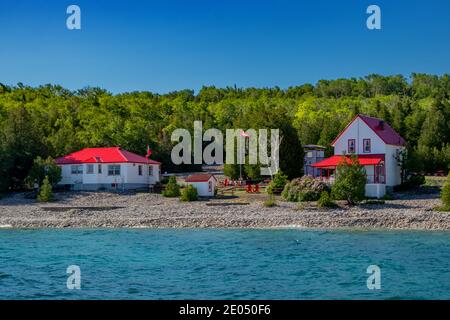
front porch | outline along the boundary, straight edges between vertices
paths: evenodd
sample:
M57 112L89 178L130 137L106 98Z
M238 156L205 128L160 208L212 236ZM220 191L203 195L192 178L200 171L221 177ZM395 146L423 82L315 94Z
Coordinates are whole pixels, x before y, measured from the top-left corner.
M372 198L382 198L386 193L386 175L384 163L384 155L364 155L362 156L358 156L358 160L365 170L367 179L365 189L366 196ZM342 160L342 156L333 156L317 163L313 164L313 167L319 169L319 178L326 181L330 184L334 183L336 175L336 169L338 165ZM346 159L350 159L347 156Z

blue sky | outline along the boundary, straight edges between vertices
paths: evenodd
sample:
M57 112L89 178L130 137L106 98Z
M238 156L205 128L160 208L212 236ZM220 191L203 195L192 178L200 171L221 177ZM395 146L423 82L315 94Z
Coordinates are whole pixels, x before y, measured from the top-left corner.
M99 86L115 93L138 90L145 90L162 93L183 89L199 89L204 85L250 87L267 87L278 86L283 88L308 82L313 83L320 79L332 79L340 77L360 77L372 73L409 75L413 72L440 74L450 73L450 0L370 0L265 1L206 0L112 1L100 0L42 1L0 0L0 82L7 84L22 83L35 86L48 83L59 84L70 89L77 89L87 86ZM382 13L382 29L373 31L366 29L366 8L371 4L380 5ZM81 7L82 29L70 31L66 27L66 9L71 3Z

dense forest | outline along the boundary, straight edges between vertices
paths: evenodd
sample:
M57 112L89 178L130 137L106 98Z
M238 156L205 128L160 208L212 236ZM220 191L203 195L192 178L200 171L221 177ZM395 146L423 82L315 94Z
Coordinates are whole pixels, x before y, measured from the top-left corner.
M30 87L20 83L15 86L0 85L0 191L21 188L33 162L37 156L54 158L86 147L103 146L119 146L140 154L145 154L147 143L153 151L152 158L163 161L163 171L175 170L170 161L170 152L173 144L170 140L171 132L176 128L185 128L193 131L193 120L202 120L204 130L213 127L224 130L228 128L279 128L283 138L280 150L280 167L291 178L302 174L302 144L321 144L327 146L345 126L355 114L360 113L385 119L407 140L410 157L410 170L427 173L442 170L447 172L450 161L450 75L413 74L408 79L401 75L391 76L372 75L357 79L320 80L316 85L306 84L285 89L276 88L226 88L204 87L196 94L191 89L164 94L156 94L149 92L133 92L114 95L103 89L89 87L74 92L57 85ZM253 176L255 170L246 165L246 175Z

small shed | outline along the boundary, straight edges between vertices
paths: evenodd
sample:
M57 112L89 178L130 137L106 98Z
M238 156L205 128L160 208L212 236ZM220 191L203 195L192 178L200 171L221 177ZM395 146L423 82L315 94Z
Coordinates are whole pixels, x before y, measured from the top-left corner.
M214 175L210 174L195 174L188 176L185 180L185 182L193 186L197 189L198 195L198 196L205 197L210 197L214 196L215 187L216 187L217 180Z

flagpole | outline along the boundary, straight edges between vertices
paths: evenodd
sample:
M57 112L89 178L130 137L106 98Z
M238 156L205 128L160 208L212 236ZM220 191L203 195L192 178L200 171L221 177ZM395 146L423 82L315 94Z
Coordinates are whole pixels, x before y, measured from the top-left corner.
M240 165L240 181L242 181L242 148L240 148L240 161L239 159ZM244 141L245 143L245 139L244 137Z

